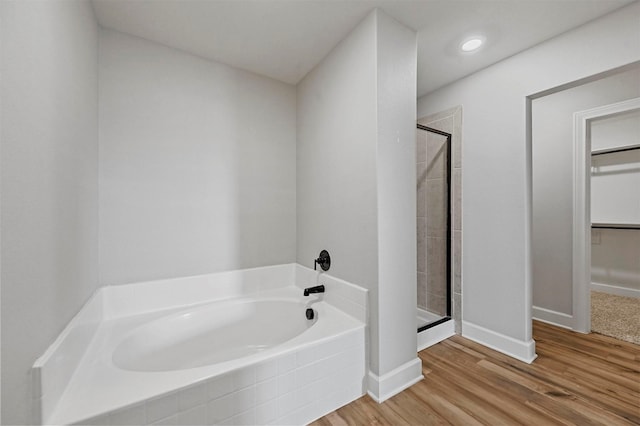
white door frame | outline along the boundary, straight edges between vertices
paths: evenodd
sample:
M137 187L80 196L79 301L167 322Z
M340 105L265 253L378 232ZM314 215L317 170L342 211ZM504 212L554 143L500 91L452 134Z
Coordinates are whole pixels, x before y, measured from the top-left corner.
M640 109L640 97L621 102L574 113L574 180L573 205L573 330L584 333L590 333L591 327L590 285L591 281L591 153L590 124L592 120L626 112L631 110Z

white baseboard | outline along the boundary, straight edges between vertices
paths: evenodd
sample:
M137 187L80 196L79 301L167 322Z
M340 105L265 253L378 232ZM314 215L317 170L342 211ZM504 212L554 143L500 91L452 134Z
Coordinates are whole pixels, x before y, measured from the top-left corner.
M530 364L537 356L535 352L535 342L532 338L530 341L521 341L468 322L462 320L462 336L519 360Z
M379 377L370 371L368 374L368 393L376 402L380 403L418 382L424 378L422 374L422 363L420 358L416 358Z
M573 330L574 324L574 320L573 316L563 313L535 306L532 306L532 315L533 319L554 325L565 328Z
M452 319L443 323L442 323L418 333L417 338L417 352L421 351L450 337L455 335L455 327L454 320Z
M640 298L640 290L607 284L591 282L591 290L614 295L629 297Z

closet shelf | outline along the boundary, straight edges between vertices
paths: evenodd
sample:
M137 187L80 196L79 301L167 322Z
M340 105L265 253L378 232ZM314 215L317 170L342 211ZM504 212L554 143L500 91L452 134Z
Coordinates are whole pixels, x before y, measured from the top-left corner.
M640 230L640 224L617 223L592 223L591 226L592 229L623 229Z
M622 147L606 149L596 151L592 151L591 154L593 156L608 154L627 151L636 150L640 149L640 145L630 145Z

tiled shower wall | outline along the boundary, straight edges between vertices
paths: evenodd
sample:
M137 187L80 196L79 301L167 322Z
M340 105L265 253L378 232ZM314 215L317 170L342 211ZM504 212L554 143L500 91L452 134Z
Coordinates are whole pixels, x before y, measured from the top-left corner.
M435 286L439 275L438 268L442 267L442 274L446 281L446 270L443 265L446 261L446 251L441 248L436 249L436 244L444 243L446 220L445 192L437 190L437 174L440 169L445 177L446 156L441 156L445 164L439 165L438 158L428 154L433 150L436 154L440 144L444 144L445 138L430 134L427 140L425 131L417 133L424 136L424 148L417 147L418 174L425 173L422 193L419 183L417 196L418 209L418 307L429 308L428 298L430 293L437 291L430 286L430 282ZM452 272L452 316L455 322L455 333L460 333L461 321L462 276L461 272L462 212L462 107L458 106L440 113L418 119L419 124L452 134L451 160L452 212L451 252ZM438 198L442 192L443 219L439 218ZM440 253L441 259L436 256L430 256L434 250ZM429 169L429 162L433 163L433 173ZM441 228L437 228L439 223L444 223ZM435 275L430 281L429 275ZM430 261L426 260L431 257L435 258ZM423 160L424 167L420 164ZM430 267L431 262L435 265Z

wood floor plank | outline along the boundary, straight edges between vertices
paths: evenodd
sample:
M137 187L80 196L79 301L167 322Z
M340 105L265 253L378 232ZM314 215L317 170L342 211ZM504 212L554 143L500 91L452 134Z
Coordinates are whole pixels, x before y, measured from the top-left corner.
M526 364L459 336L454 336L419 353L422 362L425 379L381 404L365 396L314 422L315 426L383 425L534 425L640 425L640 346L597 334L582 334L536 321L533 328L538 358L531 364Z
M480 367L477 363L466 364L459 354L441 353L434 356L440 361L443 375L445 376L449 386L453 385L473 391L485 404L493 406L495 410L504 410L508 412L513 422L534 424L542 421L546 418L540 415L531 407L526 406L521 402L530 398L532 393L529 389L514 382L502 378ZM462 370L459 365L466 365ZM512 397L517 394L519 398Z
M465 386L458 384L452 385L451 381L446 381L440 376L434 376L428 385L429 387L428 392L419 392L415 391L416 398L423 400L432 393L438 393L455 403L483 424L505 424L514 423L515 419L502 407L489 404L484 397L478 395L476 389L471 389ZM411 387L408 391L414 391Z

